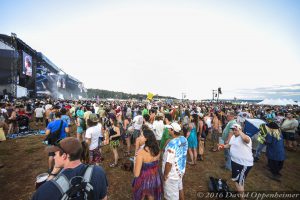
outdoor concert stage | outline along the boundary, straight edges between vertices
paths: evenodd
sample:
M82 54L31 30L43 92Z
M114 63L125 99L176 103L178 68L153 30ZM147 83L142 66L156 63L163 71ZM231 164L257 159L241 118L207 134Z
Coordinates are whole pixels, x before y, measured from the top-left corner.
M35 98L50 97L64 99L77 99L85 96L86 90L82 82L66 73L56 65L42 53L36 51L16 36L13 32L11 36L0 34L0 95L7 97L9 96L14 97L26 97Z

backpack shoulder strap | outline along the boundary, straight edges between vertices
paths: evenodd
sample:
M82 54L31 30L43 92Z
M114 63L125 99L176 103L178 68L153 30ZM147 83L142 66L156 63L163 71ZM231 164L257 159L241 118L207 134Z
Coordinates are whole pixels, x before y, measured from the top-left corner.
M89 165L86 170L83 177L84 182L90 182L92 175L94 166L93 165Z
M91 179L94 167L93 165L89 165L86 170L83 177L83 180L86 184L85 189L85 191L90 192L87 194L86 192L85 197L86 199L90 200L94 199L93 196L94 198L93 192L91 192L93 189L93 185L92 187L90 180L91 182Z
M50 181L53 183L54 183L54 185L58 188L62 195L64 195L69 188L70 188L70 184L68 178L63 174L61 174Z

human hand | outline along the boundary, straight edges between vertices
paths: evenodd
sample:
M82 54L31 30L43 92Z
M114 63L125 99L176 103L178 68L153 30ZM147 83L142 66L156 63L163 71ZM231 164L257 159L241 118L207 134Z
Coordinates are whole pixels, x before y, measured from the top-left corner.
M57 174L63 169L59 167L58 167L54 167L51 173L53 174Z
M224 149L224 144L218 144L218 150Z

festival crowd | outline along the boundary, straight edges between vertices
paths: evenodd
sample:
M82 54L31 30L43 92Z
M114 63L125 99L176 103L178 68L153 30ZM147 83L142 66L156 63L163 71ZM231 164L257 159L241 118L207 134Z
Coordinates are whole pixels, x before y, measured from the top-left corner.
M298 147L297 140L299 133L300 108L293 106L243 105L221 102L208 103L188 102L168 102L159 101L147 102L125 101L96 101L86 100L82 101L42 99L42 100L25 99L12 102L2 101L0 117L0 141L4 142L9 135L20 131L22 126L30 129L29 122L33 121L36 129L41 130L45 128L45 138L44 142L47 146L48 158L48 177L46 182L39 187L33 195L32 199L66 199L83 195L87 199L107 199L107 188L109 184L105 173L102 167L104 157L101 151L103 146L110 145L112 160L109 167L114 168L119 166L133 172L132 191L132 196L134 200L149 199L166 199L171 200L184 199L183 179L185 172L186 164L193 166L205 161L207 145L212 144L209 148L210 152L224 151L224 165L220 168L230 171L238 193L243 194L247 176L255 162L260 162L261 153L266 148L267 166L269 171L268 178L280 182L282 176L280 172L284 165L285 151L297 151ZM246 119L260 119L266 122L259 126L259 132L256 139L258 144L254 151L252 142L253 138L249 137L244 130ZM119 163L120 154L128 158L129 163ZM79 176L83 180L77 180Z

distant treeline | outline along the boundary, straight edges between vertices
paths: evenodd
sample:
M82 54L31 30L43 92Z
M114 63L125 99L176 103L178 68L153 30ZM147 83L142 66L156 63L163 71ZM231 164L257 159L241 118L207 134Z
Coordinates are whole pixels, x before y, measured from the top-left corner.
M99 97L101 99L109 99L107 98L116 99L137 99L139 100L148 98L146 94L131 94L122 92L118 92L106 90L94 89L87 89L87 94L88 98L95 98ZM177 98L167 96L163 96L155 95L154 98L163 99L175 99Z

